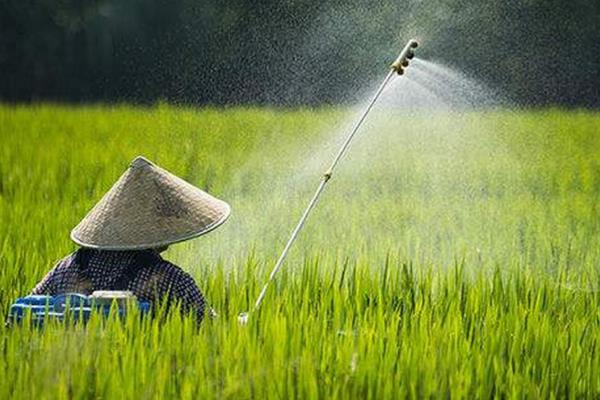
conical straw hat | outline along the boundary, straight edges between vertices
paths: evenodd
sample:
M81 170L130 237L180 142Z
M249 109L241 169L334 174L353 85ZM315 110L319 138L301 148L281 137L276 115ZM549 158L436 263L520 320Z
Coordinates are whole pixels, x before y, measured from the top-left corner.
M168 172L142 157L137 157L114 185L71 232L71 237L74 242L85 247L109 250L123 250L156 248L197 237L214 229L226 221L230 213L229 205Z

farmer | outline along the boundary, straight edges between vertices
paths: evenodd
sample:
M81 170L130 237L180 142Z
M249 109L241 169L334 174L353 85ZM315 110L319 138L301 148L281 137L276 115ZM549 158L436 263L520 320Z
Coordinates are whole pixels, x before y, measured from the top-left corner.
M204 316L205 304L204 297L192 278L177 266L163 259L159 254L171 244L194 238L209 232L221 225L231 213L229 205L164 170L142 157L137 157L115 184L71 232L71 239L82 247L60 261L33 290L33 294L54 295L68 293L80 293L88 295L97 290L129 290L139 299L152 302L165 301L167 306L178 303L183 313L194 313L200 322Z

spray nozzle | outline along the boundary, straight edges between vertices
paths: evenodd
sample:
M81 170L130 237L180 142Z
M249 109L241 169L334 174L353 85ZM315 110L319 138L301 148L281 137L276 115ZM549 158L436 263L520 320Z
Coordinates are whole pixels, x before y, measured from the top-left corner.
M391 66L391 67L397 74L402 75L404 72L404 68L409 67L409 61L413 59L415 55L414 51L418 46L418 42L412 38L406 45L398 57Z

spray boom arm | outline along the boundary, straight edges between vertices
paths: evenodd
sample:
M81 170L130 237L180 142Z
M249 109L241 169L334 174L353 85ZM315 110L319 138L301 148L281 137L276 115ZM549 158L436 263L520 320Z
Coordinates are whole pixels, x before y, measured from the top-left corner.
M253 312L258 310L265 296L270 283L273 281L277 273L282 266L289 251L319 198L326 185L331 178L334 170L338 163L346 152L353 138L380 96L383 91L395 73L401 76L404 72L404 68L408 67L410 61L414 56L414 51L418 46L417 40L412 39L406 45L398 57L391 66L391 69L358 120L355 124L338 152L329 168L323 175L318 187L291 235L285 247L271 272L268 280L263 287L254 305ZM242 312L238 317L238 321L242 324L246 324L249 316L249 312Z

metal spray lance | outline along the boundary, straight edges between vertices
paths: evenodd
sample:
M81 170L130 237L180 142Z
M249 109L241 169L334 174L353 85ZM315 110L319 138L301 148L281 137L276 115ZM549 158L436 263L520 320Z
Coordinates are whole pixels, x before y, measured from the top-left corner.
M414 51L418 46L417 40L412 39L406 45L398 57L391 65L389 72L377 90L358 120L353 126L349 134L336 155L327 171L322 176L320 183L297 224L276 263L254 304L252 312L256 312L259 308L267 292L269 286L282 266L286 258L288 253L313 209L318 201L326 185L331 178L335 168L347 150L352 140L369 113L394 74L402 75L409 62L414 56ZM238 317L238 322L245 325L248 322L249 312L241 312Z

